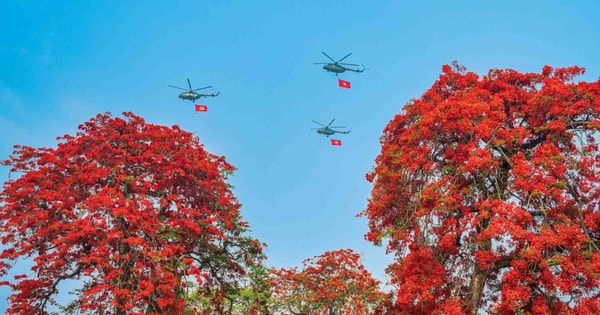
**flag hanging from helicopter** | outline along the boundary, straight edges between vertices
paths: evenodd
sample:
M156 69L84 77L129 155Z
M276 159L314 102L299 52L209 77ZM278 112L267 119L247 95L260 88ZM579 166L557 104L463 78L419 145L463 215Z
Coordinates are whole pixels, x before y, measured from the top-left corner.
M341 87L350 89L351 87L351 85L349 81L345 81L345 80L338 79L338 83L339 87Z
M206 107L208 106L203 105L195 104L195 111L198 112L206 112L208 108Z
M331 139L331 145L334 146L341 146L342 144L341 140Z

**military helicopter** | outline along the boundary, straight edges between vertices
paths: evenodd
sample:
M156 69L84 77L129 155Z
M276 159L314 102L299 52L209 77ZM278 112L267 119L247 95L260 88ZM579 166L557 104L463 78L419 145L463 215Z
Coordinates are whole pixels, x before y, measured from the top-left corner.
M331 128L347 128L344 126L332 126L330 125L334 122L335 118L326 126L321 123L314 120L312 120L313 122L318 124L322 126L322 127L317 128L313 128L310 130L315 130L320 134L326 135L328 137L336 133L347 134L349 134L351 130L345 131L335 130Z
M170 87L186 91L182 93L178 96L183 100L189 100L193 102L194 101L202 97L213 97L217 96L221 93L219 92L211 94L203 94L195 92L201 90L205 89L210 88L213 86L209 86L201 88L195 89L193 90L189 79L187 79L188 84L189 88L189 91L186 89L170 85L167 85Z
M331 63L313 63L316 64L324 64L323 69L324 69L328 72L333 72L337 75L346 71L351 71L359 73L363 72L365 69L363 65L363 69L355 69L344 67L345 66L354 66L358 67L359 65L358 64L342 63L340 62L342 61L352 54L353 53L349 53L345 56L337 61L336 61L324 52L321 53L333 62Z

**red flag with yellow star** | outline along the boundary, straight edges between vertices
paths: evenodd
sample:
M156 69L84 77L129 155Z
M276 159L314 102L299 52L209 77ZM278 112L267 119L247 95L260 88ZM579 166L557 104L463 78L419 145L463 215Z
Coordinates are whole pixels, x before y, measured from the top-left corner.
M198 112L206 112L208 108L206 107L208 106L203 105L195 104L195 111Z
M349 81L345 81L345 80L338 79L338 83L339 87L341 87L350 89L351 87L351 85Z
M331 139L331 145L334 146L341 146L342 144L341 140Z

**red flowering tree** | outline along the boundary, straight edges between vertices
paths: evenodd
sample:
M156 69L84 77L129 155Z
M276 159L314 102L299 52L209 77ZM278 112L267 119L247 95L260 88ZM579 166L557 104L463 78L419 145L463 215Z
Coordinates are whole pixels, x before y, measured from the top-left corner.
M540 73L522 73L512 70L492 70L482 78L455 63L453 67L445 65L439 79L420 98L413 100L387 125L381 138L382 149L374 168L366 177L374 185L368 206L362 214L368 218L370 230L366 237L377 245L386 240L388 251L396 254L397 260L388 270L396 287L395 309L405 314L473 314L479 312L506 314L600 314L600 278L600 157L597 143L600 124L600 82L576 82L572 79L585 71L578 67L554 69L546 65Z
M249 268L244 276L239 278L234 282L227 283L225 286L211 287L202 287L191 295L189 301L188 306L189 314L218 315L226 314L231 315L264 315L271 314L271 310L273 306L270 299L271 293L271 288L268 282L270 268L255 264Z
M272 271L271 283L273 292L272 299L272 305L280 309L283 314L302 315L360 315L369 314L377 305L384 295L379 288L379 281L375 280L360 262L360 255L348 248L334 251L328 251L323 254L303 261L304 269L298 272L297 268L285 269L276 269Z
M13 156L2 163L22 176L6 182L0 195L0 239L6 247L0 254L0 276L6 275L12 264L21 257L33 257L31 274L17 275L14 280L1 283L13 289L7 314L47 314L62 281L77 278L81 286L75 300L67 306L61 306L63 311L81 314L182 314L189 286L210 286L233 280L244 271L245 265L254 263L261 254L261 243L244 235L249 226L241 217L238 203L225 179L235 169L222 158L206 152L197 137L175 126L171 128L146 123L143 119L131 113L124 113L125 119L111 118L109 114L99 115L80 126L76 136L64 135L57 148L36 148L17 146Z

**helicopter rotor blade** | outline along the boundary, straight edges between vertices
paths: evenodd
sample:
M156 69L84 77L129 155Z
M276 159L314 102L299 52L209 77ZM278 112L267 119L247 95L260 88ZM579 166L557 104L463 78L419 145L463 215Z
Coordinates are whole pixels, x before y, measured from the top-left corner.
M328 55L324 52L321 53L326 56L328 58L333 62L335 63L335 60Z
M353 53L348 53L348 54L336 62L338 63L342 61L352 54Z
M324 125L323 124L318 122L314 120L312 120L313 122L318 124L322 126L326 126Z
M330 126L332 127L328 127L331 128L348 128L345 126Z
M187 89L182 88L170 85L167 86L170 87L182 90L187 91Z
M192 90L191 84L189 78L187 80L190 91Z
M213 86L206 86L208 87L199 88L192 91L196 91L210 88Z
M333 119L332 120L327 126L327 127L331 126L331 125L335 120L335 118Z
M342 65L357 66L355 67L361 66L357 64L345 63L340 63L338 64Z
M330 64L328 63L312 63L315 64Z

